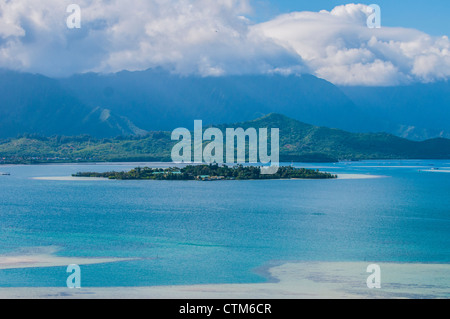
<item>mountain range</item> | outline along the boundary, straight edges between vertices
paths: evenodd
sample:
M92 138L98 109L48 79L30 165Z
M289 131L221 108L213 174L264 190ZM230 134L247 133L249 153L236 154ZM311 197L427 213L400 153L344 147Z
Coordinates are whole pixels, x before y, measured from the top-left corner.
M223 131L227 128L280 128L280 161L285 162L335 162L339 160L398 159L450 159L450 139L438 138L420 142L409 140L385 133L352 133L337 129L316 126L304 123L280 114L270 114L255 120L232 124L215 126ZM119 161L123 162L146 161L171 161L171 149L178 141L171 141L171 132L160 131L147 133L142 136L97 139L89 136L67 137L55 136L50 138L39 136L24 136L0 141L0 163L35 163L58 162L97 162L106 161L110 162Z
M283 114L299 121L315 125L341 129L351 132L385 132L415 140L421 140L438 137L450 137L450 84L446 82L395 87L338 87L329 82L311 75L252 75L208 77L174 75L160 68L134 72L124 71L113 74L88 73L59 79L7 70L0 70L0 138L14 137L26 133L45 136L60 135L68 136L86 134L99 138L131 135L139 136L151 131L168 131L178 127L189 127L194 119L201 119L206 124L233 123L247 121L275 112Z

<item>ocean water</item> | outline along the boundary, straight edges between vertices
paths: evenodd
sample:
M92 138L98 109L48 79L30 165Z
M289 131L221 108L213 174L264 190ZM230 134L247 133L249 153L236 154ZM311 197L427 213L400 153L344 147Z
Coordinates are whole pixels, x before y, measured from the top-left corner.
M194 181L81 181L37 180L33 177L67 176L80 171L95 171L126 170L139 166L168 166L164 164L119 164L0 166L0 172L10 172L11 176L0 176L0 255L53 250L58 256L77 257L131 257L137 260L104 264L82 266L82 286L87 287L108 287L200 284L213 283L256 283L268 280L257 270L276 261L353 261L419 263L450 263L450 160L444 161L371 161L333 164L294 164L298 167L316 168L339 174L372 174L384 177L373 179L243 181L198 182ZM0 287L65 287L67 278L66 267L0 270Z

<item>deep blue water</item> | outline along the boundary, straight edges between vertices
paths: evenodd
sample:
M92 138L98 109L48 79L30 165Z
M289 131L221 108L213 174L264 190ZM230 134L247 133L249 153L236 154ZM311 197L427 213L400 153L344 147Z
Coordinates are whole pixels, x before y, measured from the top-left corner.
M262 282L266 279L253 270L274 261L286 260L307 261L345 261L450 263L450 174L442 171L450 167L449 161L375 161L318 165L295 164L300 167L311 167L335 173L386 175L380 179L329 180L249 181L198 182L194 181L63 181L35 180L31 177L56 176L67 176L80 171L129 170L138 164L126 164L14 166L0 166L0 172L9 172L12 176L0 176L0 254L35 250L39 247L57 246L59 256L106 257L136 257L140 260L96 265L82 266L82 285L86 287L105 286L140 286L186 284ZM67 275L65 267L0 270L0 287L21 286L65 286ZM425 172L432 167L439 167L441 171Z

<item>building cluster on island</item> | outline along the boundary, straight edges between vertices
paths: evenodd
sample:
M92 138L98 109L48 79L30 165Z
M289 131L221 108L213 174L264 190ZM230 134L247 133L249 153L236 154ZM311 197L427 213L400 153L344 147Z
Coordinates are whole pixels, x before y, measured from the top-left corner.
M224 165L220 166L217 164L211 164L209 165L190 165L183 168L178 168L174 167L168 168L159 168L139 167L127 172L114 172L116 171L102 173L90 172L82 172L72 175L75 177L83 177L104 178L120 180L191 180L208 181L231 180L285 179L334 179L338 176L328 173L321 172L318 170L299 168L295 168L291 166L280 167L276 174L268 175L261 174L260 167L254 166L249 166L237 165L232 167Z

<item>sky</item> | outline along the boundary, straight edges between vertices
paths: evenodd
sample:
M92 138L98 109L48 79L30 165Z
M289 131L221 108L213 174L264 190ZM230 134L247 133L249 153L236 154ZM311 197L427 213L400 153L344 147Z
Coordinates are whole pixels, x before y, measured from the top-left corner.
M0 67L26 72L39 73L53 77L65 77L76 73L93 72L110 73L125 70L132 71L160 67L181 75L216 76L235 74L298 74L309 73L338 85L390 86L448 80L450 76L449 0L405 1L380 0L376 2L381 8L381 28L369 28L367 21L372 12L367 3L347 3L338 1L270 0L31 0L0 0ZM66 20L72 16L66 9L72 2L80 6L80 28L69 28Z
M378 4L382 9L382 15L383 23L387 26L396 27L415 28L434 36L445 35L450 36L450 1L446 0L373 0L373 2L366 2L366 4ZM272 17L277 14L295 11L310 11L331 10L335 7L342 4L351 3L350 1L328 0L273 0L266 3L259 1L261 8L260 14L262 18ZM264 11L263 7L272 9Z

